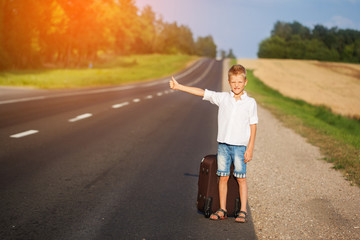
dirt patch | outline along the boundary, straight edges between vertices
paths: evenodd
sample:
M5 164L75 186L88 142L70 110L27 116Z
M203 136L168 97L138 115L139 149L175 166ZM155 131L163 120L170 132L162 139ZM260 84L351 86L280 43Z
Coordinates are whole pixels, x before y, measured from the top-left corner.
M328 107L334 112L346 116L360 118L360 64L335 63L314 61L310 60L294 60L272 59L239 59L238 63L244 65L246 68L254 70L254 75L260 79L266 84L272 88L277 90L286 96L296 99L300 99L315 105L324 105Z
M352 77L353 77L359 80L360 82L360 65L348 64L344 63L340 63L322 62L316 62L315 65L321 67L328 69L336 73L338 73Z

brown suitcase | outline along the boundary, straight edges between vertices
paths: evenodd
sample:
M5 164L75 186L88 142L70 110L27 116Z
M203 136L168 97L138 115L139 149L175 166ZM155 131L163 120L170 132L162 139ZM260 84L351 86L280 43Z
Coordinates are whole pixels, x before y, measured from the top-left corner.
M213 213L217 211L220 207L219 198L219 193L218 188L219 178L216 174L217 170L217 155L206 155L202 160L200 166L200 170L198 182L198 187L197 206L198 210L204 213L207 218ZM230 177L228 183L227 208L228 216L234 216L236 212L240 211L240 201L238 184L235 177L232 174L234 168L232 163Z

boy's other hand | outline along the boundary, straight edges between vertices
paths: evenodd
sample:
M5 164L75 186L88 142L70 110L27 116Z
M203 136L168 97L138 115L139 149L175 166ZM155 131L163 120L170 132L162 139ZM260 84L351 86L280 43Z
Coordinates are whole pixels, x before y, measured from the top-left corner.
M175 90L178 89L179 84L172 75L172 78L169 82L170 88Z
M245 152L244 157L245 158L244 162L247 163L251 161L253 156L253 152L252 149L248 148Z

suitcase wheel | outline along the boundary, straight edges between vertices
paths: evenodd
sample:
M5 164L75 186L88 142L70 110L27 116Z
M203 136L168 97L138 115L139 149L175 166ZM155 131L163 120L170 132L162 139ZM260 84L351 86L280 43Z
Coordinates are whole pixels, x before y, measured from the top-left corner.
M212 197L209 197L205 199L204 208L204 213L206 218L209 218L212 213L211 206L212 208L212 199L213 201Z
M240 213L241 205L240 198L236 198L235 201L235 205L234 216L236 216L239 211Z

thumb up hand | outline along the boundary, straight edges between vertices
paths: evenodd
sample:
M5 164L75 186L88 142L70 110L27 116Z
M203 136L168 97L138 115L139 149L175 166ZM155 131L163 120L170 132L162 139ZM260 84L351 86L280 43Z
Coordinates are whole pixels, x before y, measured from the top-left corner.
M172 78L169 82L170 88L175 90L178 89L179 84L172 75Z

